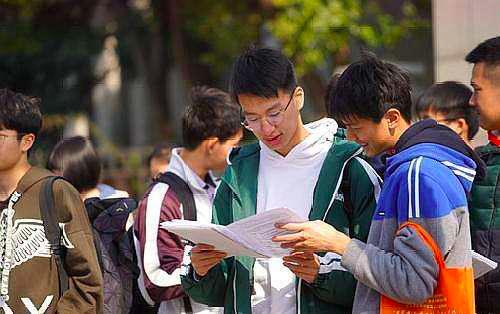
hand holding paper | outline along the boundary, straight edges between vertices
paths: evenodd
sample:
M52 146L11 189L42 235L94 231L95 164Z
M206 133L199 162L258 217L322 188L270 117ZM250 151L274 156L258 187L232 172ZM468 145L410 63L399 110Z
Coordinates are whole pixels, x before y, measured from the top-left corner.
M262 258L271 257L281 257L289 254L292 250L279 247L279 243L274 243L271 239L276 236L283 235L289 233L289 231L277 229L274 224L280 223L301 222L306 221L287 208L279 208L266 211L258 214L238 221L226 226L203 223L194 221L176 220L161 223L161 227L190 241L197 244L202 243L211 245L218 251L226 252L228 256L246 256Z

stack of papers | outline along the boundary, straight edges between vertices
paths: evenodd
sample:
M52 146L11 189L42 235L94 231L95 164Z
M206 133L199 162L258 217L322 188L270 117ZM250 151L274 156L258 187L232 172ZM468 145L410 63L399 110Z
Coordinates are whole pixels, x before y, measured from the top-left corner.
M496 269L497 265L497 263L486 257L474 251L472 251L472 268L473 266L474 279L476 279L482 276L492 270Z
M285 208L280 208L276 209L272 209L238 221L226 226L204 223L196 221L178 220L174 220L161 223L161 227L179 236L196 244L203 243L212 245L218 250L226 252L230 256L247 256L259 258L282 257L288 255L292 251L289 249L282 249L278 243L271 242L273 237L279 235L288 234L289 232L277 229L274 224L279 223L303 222L307 220L302 218L289 209Z

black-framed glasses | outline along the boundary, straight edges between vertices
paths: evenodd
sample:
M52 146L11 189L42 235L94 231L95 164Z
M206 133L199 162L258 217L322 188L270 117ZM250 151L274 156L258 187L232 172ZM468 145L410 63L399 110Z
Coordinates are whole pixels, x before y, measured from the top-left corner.
M278 109L275 111L268 112L264 117L247 117L241 112L242 120L242 124L247 130L253 131L260 128L261 124L260 120L263 119L269 124L275 127L280 124L283 120L284 114L287 110L291 103L293 98L294 98L295 94L297 88L294 88L286 105L282 108ZM241 110L241 106L240 109Z

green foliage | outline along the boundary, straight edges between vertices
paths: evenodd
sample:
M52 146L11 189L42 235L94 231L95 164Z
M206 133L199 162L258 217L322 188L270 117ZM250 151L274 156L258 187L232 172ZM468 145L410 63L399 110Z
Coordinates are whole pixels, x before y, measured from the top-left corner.
M221 0L217 1L209 0L201 0L199 1L187 1L183 2L182 14L183 28L185 36L189 46L202 48L195 52L195 56L199 56L198 62L209 67L216 76L222 74L227 70L229 65L236 55L253 43L258 42L260 27L263 23L263 16L256 10L254 1L243 1Z
M392 46L413 27L425 25L417 16L415 5L407 1L401 8L402 17L398 19L382 10L374 1L356 0L272 0L276 10L275 16L266 23L272 33L282 43L284 52L295 61L297 71L300 76L323 65L326 60L336 54L342 49L349 46L350 42L354 39L371 48L382 46Z

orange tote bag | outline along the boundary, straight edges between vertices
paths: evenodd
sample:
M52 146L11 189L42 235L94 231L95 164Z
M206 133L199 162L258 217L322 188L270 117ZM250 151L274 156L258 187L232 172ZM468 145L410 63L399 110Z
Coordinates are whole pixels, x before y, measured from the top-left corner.
M398 229L400 230L405 227L410 227L417 231L420 236L424 241L433 251L439 267L439 273L437 286L434 292L434 295L422 304L406 304L400 303L385 296L381 295L380 310L380 314L475 314L473 268L446 268L446 266L441 253L430 234L418 224L411 222L406 222Z

